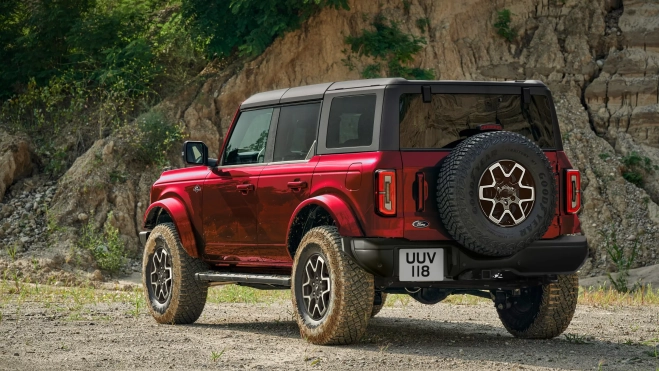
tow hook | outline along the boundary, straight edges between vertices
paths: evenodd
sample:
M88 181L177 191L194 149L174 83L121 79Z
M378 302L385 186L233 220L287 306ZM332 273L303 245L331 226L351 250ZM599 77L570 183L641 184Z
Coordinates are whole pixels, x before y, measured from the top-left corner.
M500 310L507 309L511 308L512 304L509 299L508 293L505 291L496 291L494 299L495 307Z

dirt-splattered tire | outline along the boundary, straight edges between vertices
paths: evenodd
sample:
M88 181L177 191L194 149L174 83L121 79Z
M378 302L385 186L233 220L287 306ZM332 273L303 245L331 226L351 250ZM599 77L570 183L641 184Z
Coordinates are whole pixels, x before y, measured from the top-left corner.
M500 318L507 331L518 338L541 339L548 339L556 337L566 330L572 319L577 305L578 289L578 278L576 274L558 276L558 282L534 287L523 291L521 296L512 298L512 306L508 309L497 309Z
M385 305L387 297L387 294L385 293L381 293L381 304L377 305L373 305L373 308L371 314L371 318L376 316L381 310Z
M362 269L341 250L341 238L336 227L323 226L312 229L306 233L299 245L293 265L291 288L295 316L303 338L316 345L349 344L357 342L364 334L373 310L374 290L373 276Z
M553 221L558 197L556 183L551 165L544 153L535 143L516 133L502 131L478 134L466 139L456 146L440 165L437 187L437 199L440 218L450 236L467 249L478 254L489 256L510 256L522 250L543 236Z
M194 323L202 313L206 302L208 287L206 283L195 281L195 274L209 269L203 261L189 256L183 248L174 224L170 223L164 223L156 226L150 234L145 246L143 258L143 288L149 310L152 315L158 323L167 324L187 324Z

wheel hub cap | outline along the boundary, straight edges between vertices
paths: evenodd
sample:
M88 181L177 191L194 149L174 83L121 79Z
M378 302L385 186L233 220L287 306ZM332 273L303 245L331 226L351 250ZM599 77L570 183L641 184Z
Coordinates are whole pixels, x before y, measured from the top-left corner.
M491 222L501 227L510 227L518 225L526 219L532 210L535 199L535 183L530 173L521 165L511 160L500 160L489 166L482 175L479 182L479 201L482 211Z
M151 286L154 297L159 303L163 304L167 302L171 295L172 285L172 269L171 258L165 249L161 247L157 248L152 257L152 271L150 272Z
M315 320L320 320L327 312L329 304L331 292L331 282L327 265L322 256L315 254L309 258L305 267L305 281L302 285L302 294L308 315Z

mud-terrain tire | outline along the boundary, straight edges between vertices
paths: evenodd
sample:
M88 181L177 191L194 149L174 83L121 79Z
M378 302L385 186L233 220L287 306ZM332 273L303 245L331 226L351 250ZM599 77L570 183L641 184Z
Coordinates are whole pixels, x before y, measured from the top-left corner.
M195 281L195 274L209 269L203 261L189 256L183 248L175 226L171 223L164 223L156 226L150 234L145 246L143 258L143 288L149 310L151 314L159 324L187 324L194 323L202 313L207 299L208 283Z
M556 182L550 162L539 147L521 135L510 132L488 132L469 137L459 144L440 165L437 189L437 199L441 220L450 236L470 251L487 256L510 256L520 251L543 236L548 229L554 217L557 200Z
M312 229L305 234L296 252L293 266L291 287L293 307L302 338L316 345L349 344L357 342L364 334L373 310L374 292L374 283L373 276L362 269L341 250L341 238L336 227L321 226Z
M381 310L385 305L387 297L387 294L385 293L381 293L381 304L377 305L373 305L373 308L371 314L371 318L375 317Z
M522 296L511 298L512 306L508 309L496 309L502 323L509 333L518 338L541 339L549 339L557 336L567 329L573 317L577 305L578 289L578 278L577 274L558 276L558 282L530 288L522 291Z

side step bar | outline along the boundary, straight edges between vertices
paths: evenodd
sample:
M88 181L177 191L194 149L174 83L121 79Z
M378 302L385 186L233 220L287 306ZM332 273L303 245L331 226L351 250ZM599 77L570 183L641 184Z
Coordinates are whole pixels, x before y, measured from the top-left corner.
M213 282L234 283L253 284L272 285L290 287L291 283L291 277L286 275L272 275L262 274L240 273L227 272L207 271L209 272L196 273L195 277L197 281Z

